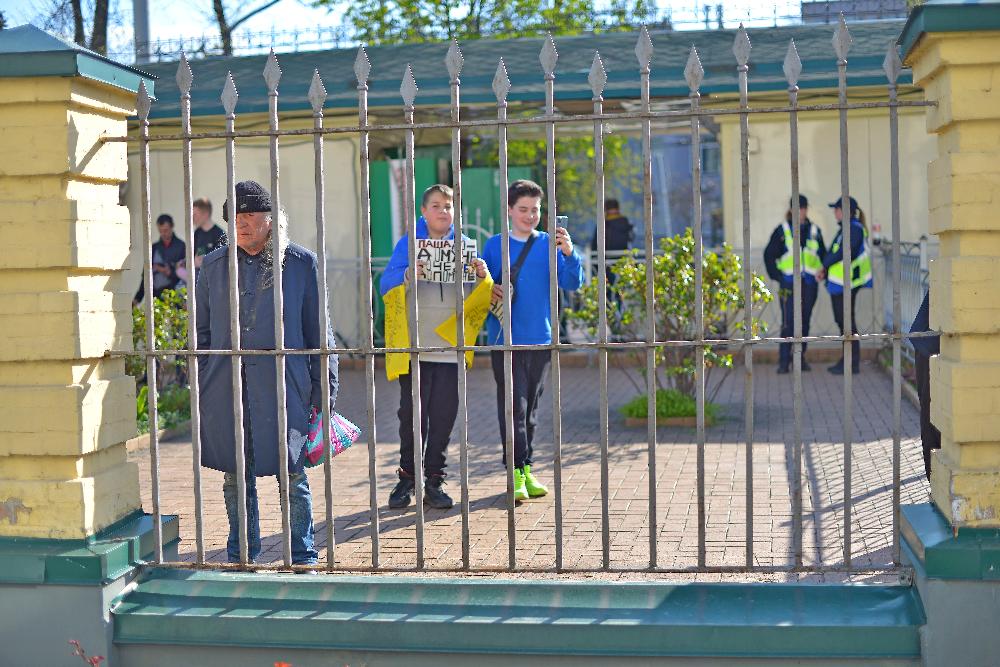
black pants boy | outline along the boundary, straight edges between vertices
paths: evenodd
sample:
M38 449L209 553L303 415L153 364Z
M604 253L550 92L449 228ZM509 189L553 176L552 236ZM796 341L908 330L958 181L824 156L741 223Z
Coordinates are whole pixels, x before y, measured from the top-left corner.
M544 382L551 358L550 350L524 350L512 352L512 365L514 428L514 464L516 469L532 464L533 440L537 419L535 414L544 389ZM494 350L491 354L492 368L497 387L497 404L502 446L502 461L506 466L506 434L504 378L504 352Z
M810 281L802 280L801 287L801 301L802 335L808 337L810 329L811 315L818 296L818 284ZM787 338L794 336L794 306L793 291L791 287L782 287L779 291L779 299L782 313L781 336ZM779 367L790 368L792 361L792 343L783 342L779 344ZM802 353L804 357L807 348L807 344L802 344Z
M844 298L842 293L840 294L831 294L831 298L834 316L836 322L842 335L847 331L844 321ZM858 330L856 324L855 312L857 300L857 294L861 287L851 289L852 296L849 329L852 334L857 334ZM851 342L852 348L852 373L858 373L860 366L860 342L856 340ZM842 368L844 364L843 357L837 364Z
M425 477L443 476L446 465L446 451L458 411L457 363L420 361L420 403ZM412 381L410 373L400 376L400 407L398 413L400 427L400 469L411 477L414 475Z

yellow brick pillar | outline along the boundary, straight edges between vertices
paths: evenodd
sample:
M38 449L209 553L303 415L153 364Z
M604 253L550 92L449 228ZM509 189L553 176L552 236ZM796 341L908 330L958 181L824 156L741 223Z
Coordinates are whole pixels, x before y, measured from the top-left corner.
M929 230L940 237L940 257L931 264L931 325L942 332L941 354L931 359L931 415L942 436L942 449L933 455L931 481L933 502L954 527L1000 527L1000 253L1000 7L995 3L968 5L940 3L928 3L912 16L902 39L907 62L913 69L913 81L926 90L926 98L938 104L927 112L928 131L937 133L939 154L928 168Z
M127 179L126 143L102 143L101 137L126 135L126 118L133 114L141 73L82 51L32 27L0 31L0 172L0 538L21 537L68 539L86 538L140 509L137 467L126 461L125 440L135 435L135 384L125 373L123 359L104 359L105 352L131 345L130 289L121 280L131 242L128 210L119 204L119 185Z

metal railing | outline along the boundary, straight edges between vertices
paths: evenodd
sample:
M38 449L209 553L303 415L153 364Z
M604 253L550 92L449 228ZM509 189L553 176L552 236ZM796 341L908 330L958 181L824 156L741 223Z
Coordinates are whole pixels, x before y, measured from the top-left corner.
M881 287L882 291L884 331L890 332L896 327L895 314L892 307L893 299L891 276L895 275L896 270L894 264L897 257L897 245L900 280L900 315L899 327L905 330L911 325L916 315L928 286L930 260L936 255L937 248L929 243L925 235L917 242L882 243L876 256L881 256ZM914 361L912 347L908 342L902 346L902 353L911 365Z
M850 35L842 17L833 37L839 78L839 102L831 105L799 105L797 81L802 68L794 42L790 42L784 65L789 97L786 105L751 109L748 99L750 41L741 26L733 48L739 80L739 100L736 106L704 111L699 104L703 70L696 50L692 47L684 72L690 90L688 110L652 111L649 103L653 44L644 28L636 46L641 94L638 111L606 114L601 94L608 79L599 53L590 67L593 113L557 116L554 99L557 53L552 37L545 40L540 55L546 100L543 114L528 118L507 119L507 100L511 87L502 58L493 80L497 119L462 120L460 98L463 57L457 44L450 45L445 60L451 81L450 120L422 123L413 121L418 86L408 65L401 84L402 120L396 123L369 125L367 96L370 65L364 49L359 49L355 69L358 85L358 125L326 129L322 123L326 92L316 71L309 92L314 122L312 129L282 130L278 121L278 84L281 73L272 51L264 71L269 103L269 130L239 132L235 130L237 90L230 75L221 94L227 120L224 131L191 132L191 70L182 57L177 76L182 98L181 134L149 136L150 99L144 86L139 91L141 214L150 248L150 141L182 142L187 233L193 238L191 142L205 138L225 138L228 201L235 201L235 140L266 136L269 140L273 219L280 214L278 144L283 136L310 135L314 138L316 218L319 248L325 248L323 137L328 134L355 134L360 142L362 275L372 275L368 138L375 132L403 131L405 138L405 189L407 201L414 201L414 133L419 127L451 130L456 244L462 257L462 204L461 133L468 128L494 127L498 135L501 202L507 202L507 129L514 124L542 124L547 146L546 176L547 208L551 220L556 214L555 136L560 123L592 123L594 142L598 265L605 265L603 141L604 123L626 119L639 121L642 141L646 295L642 340L609 341L607 275L598 270L598 341L560 343L558 318L551 318L551 344L512 345L511 308L503 316L504 345L432 347L420 344L417 299L409 297L410 347L377 347L374 342L372 282L361 280L361 320L365 325L359 346L335 347L326 342L311 350L284 347L281 261L274 263L275 350L241 348L238 280L229 280L230 342L224 349L155 350L150 302L147 298L147 370L150 387L155 387L156 357L166 355L231 357L233 397L232 409L238 486L239 532L239 569L294 569L290 547L285 367L289 355L310 355L321 362L324 379L333 355L349 353L364 357L371 541L370 569L381 570L375 448L376 434L375 356L391 352L411 355L414 450L416 569L425 569L422 448L418 351L445 351L457 355L462 569L473 569L470 554L469 437L465 351L502 352L505 432L513 435L512 355L526 349L550 353L555 513L554 569L564 570L564 519L560 363L562 352L578 349L596 350L600 380L600 424L599 428L602 571L610 570L608 354L620 350L644 351L646 368L649 572L870 571L851 562L853 379L849 370L843 378L843 553L839 564L806 564L803 560L802 452L803 428L802 343L826 340L842 343L846 369L850 369L853 340L888 341L893 351L892 486L892 563L899 563L901 395L900 360L902 341L901 244L891 244L891 331L859 335L802 336L802 261L797 208L793 210L795 323L792 338L754 337L750 308L746 307L742 337L714 338L706 327L703 297L700 128L703 117L732 114L739 116L740 132L743 255L750 255L750 215L749 120L755 113L787 113L790 134L789 183L793 202L799 195L798 115L816 110L839 111L842 197L849 198L847 113L857 109L884 109L889 114L892 221L890 239L900 238L899 201L898 108L928 104L897 100L896 81L902 68L894 43L885 58L888 102L849 103L846 72ZM651 122L665 117L690 124L694 223L694 337L684 340L660 340L655 329L653 204L651 181ZM668 348L693 349L695 358L697 482L697 562L688 567L662 567L656 545L661 520L657 505L656 350ZM789 564L774 566L759 565L754 558L754 350L759 344L793 342L792 545ZM745 552L742 565L709 565L707 558L705 350L735 346L743 351L746 489ZM248 548L241 364L260 354L276 359L279 476L282 523L282 562L271 566L249 563ZM197 551L194 567L227 567L205 562L197 364L191 364L193 474ZM517 557L518 532L515 517L513 437L506 438L507 571L520 569ZM157 528L154 561L164 563L160 526L159 443L155 428L150 433L152 508ZM327 570L336 570L330 457L323 467L326 490ZM557 249L552 235L548 248L550 313L558 310ZM458 341L465 341L463 271L454 271ZM501 232L504 301L511 303L509 231L505 224ZM319 253L319 303L327 304L329 269L324 251ZM410 264L417 251L412 206L405 206ZM188 292L190 341L197 340L196 289ZM749 300L753 277L749 261L743 263L742 290ZM845 225L844 264L851 265L850 227ZM156 424L157 392L149 392L150 424ZM228 251L229 276L238 276L237 252ZM319 331L327 331L329 322L325 307L319 307ZM844 293L844 320L850 323L851 289ZM145 254L145 284L152 285L150 253ZM235 215L230 215L228 238L236 239ZM329 406L329 388L324 380L323 406ZM188 265L193 265L193 244L188 244ZM497 213L505 220L505 203Z

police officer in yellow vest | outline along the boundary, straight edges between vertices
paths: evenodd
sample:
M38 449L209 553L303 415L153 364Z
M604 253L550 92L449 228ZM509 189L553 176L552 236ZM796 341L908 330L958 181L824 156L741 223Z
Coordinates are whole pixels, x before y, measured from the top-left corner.
M794 237L793 232L794 218L791 207L785 215L785 221L776 227L764 252L764 262L768 275L779 283L779 298L782 315L781 337L788 338L794 335L793 258ZM823 262L826 252L821 229L808 219L808 201L806 196L799 194L801 285L800 293L802 324L802 335L808 336L812 311L818 295L818 275L823 268ZM792 343L780 343L778 373L785 374L789 372L792 358ZM810 371L810 367L803 356L801 370ZM803 344L803 355L806 348Z
M841 228L838 232L823 263L825 268L826 287L831 297L835 320L843 336L846 329L843 316L843 300L844 286L849 283L852 296L849 329L854 334L858 333L855 316L856 296L859 289L873 287L873 275L867 228L864 214L853 197L849 197L850 221L851 265L849 275L844 270L842 241L843 225L843 215L842 198L830 204ZM858 374L860 366L860 341L852 341L852 374ZM843 358L827 370L836 375L842 375L845 371Z

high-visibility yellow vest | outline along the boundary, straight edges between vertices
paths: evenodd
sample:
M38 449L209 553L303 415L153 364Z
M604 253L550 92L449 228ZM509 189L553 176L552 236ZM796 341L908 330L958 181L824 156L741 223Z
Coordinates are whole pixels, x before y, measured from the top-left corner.
M809 224L809 236L801 252L801 268L804 273L815 277L822 268L822 261L819 255L819 249L818 228L813 224ZM782 224L786 249L785 253L778 260L777 267L786 277L793 277L794 259L793 255L794 241L792 230L790 225L787 221Z
M851 289L862 287L871 287L873 283L873 274L871 257L868 245L868 231L864 228L861 252L856 257L852 257L851 272ZM830 266L827 272L827 279L830 283L844 287L844 273L843 260ZM840 235L830 247L830 252L835 253L840 249Z

